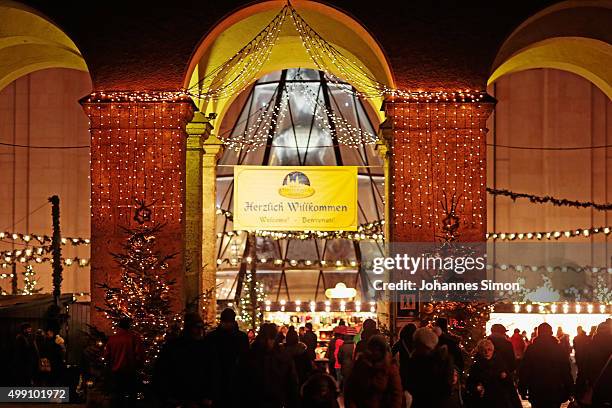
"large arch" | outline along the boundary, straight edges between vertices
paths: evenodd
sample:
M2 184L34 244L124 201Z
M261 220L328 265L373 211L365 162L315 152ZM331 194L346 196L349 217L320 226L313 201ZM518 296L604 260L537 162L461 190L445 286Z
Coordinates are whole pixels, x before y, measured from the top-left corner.
M2 24L0 28L0 89L22 76L38 70L49 68L70 68L82 71L88 71L87 66L80 52L73 41L58 27L51 21L35 10L16 2L8 0L0 0L0 20Z
M292 3L297 12L320 34L350 59L357 62L377 81L394 88L394 79L388 60L379 44L365 27L350 16L332 7L318 2L306 0L299 0ZM228 16L211 29L197 47L190 61L184 83L185 88L192 86L214 69L230 58L267 25L287 3L283 0L269 0L240 9ZM260 77L271 72L295 67L317 69L304 47L298 35L288 17L282 28L277 42L269 58L260 71ZM198 108L205 113L217 113L217 123L221 122L224 115L235 96L199 104ZM380 111L382 99L371 101L376 111ZM340 77L340 72L330 72Z
M612 34L609 29L609 23L612 19L612 2L608 0L597 0L579 1L572 0L559 3L543 10L525 21L503 43L494 62L488 82L489 85L504 75L529 69L540 68L552 68L568 71L586 78L602 90L608 97L612 98Z

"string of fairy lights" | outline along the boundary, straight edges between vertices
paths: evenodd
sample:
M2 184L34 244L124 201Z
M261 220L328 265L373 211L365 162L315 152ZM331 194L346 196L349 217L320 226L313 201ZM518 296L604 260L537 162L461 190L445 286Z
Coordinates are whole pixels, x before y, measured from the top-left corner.
M287 20L291 22L300 39L302 46L316 67L327 74L333 82L342 85L336 78L338 77L354 85L359 90L355 93L361 98L377 98L384 97L399 98L405 101L436 102L441 101L464 102L478 102L486 99L486 92L482 91L467 90L432 92L411 91L392 88L377 80L361 63L346 56L336 47L323 38L298 12L291 4L286 4L262 30L234 55L209 72L184 92L199 101L226 98L244 91L258 75L272 53ZM353 92L350 88L340 87L342 91ZM336 72L337 76L330 73Z
M306 267L311 268L324 267L331 267L336 268L349 267L356 268L360 263L356 260L335 260L303 259L270 258L258 258L254 259L250 257L243 258L238 257L236 258L219 258L216 262L218 266L225 266L223 265L235 266L239 265L243 262L247 264L255 264L279 267Z
M9 232L5 231L0 233L0 239L4 240L9 239L15 241L21 241L25 243L25 244L29 244L33 242L37 242L41 244L52 243L52 237L48 235L32 234L13 232ZM70 244L74 246L83 245L90 245L90 238L74 237L63 237L61 240L62 245L66 245Z

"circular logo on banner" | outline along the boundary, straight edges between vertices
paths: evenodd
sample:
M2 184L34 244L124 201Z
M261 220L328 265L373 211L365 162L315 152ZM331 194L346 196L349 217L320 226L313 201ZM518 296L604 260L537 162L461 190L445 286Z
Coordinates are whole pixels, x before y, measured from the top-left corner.
M314 188L310 186L310 181L304 173L298 171L294 171L285 176L282 187L280 187L278 191L281 196L289 198L304 198L312 196L315 192Z

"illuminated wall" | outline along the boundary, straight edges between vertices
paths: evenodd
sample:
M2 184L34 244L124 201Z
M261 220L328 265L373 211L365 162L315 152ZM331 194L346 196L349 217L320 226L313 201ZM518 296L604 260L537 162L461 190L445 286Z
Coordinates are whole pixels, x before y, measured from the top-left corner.
M392 149L391 168L392 182L390 199L392 218L391 222L392 240L398 242L425 242L445 239L449 227L458 224L455 236L459 241L472 242L484 240L486 221L485 190L485 141L486 135L485 122L494 106L486 96L470 97L445 100L441 96L428 99L386 103L386 112L391 118ZM448 217L454 205L456 218Z
M91 143L91 183L92 187L91 206L92 243L91 248L92 270L92 281L108 283L112 286L118 284L122 272L110 253L121 251L121 245L127 237L122 228L127 227L135 228L138 224L133 219L136 207L135 199L143 200L152 207L151 219L156 223L164 223L165 227L157 238L160 252L165 255L177 254L169 263L169 278L176 280L172 297L175 310L183 310L185 169L186 155L186 125L193 115L193 105L189 100L172 93L94 93L83 102L84 109L90 119ZM104 298L104 290L92 284L92 322L106 328L107 323L99 312L94 311L94 306L100 306Z
M89 211L90 186L89 181L89 148L69 149L31 149L1 145L0 150L0 231L15 231L23 233L51 234L51 207L46 203L49 196L56 194L61 198L61 212L60 217L63 236L88 238L90 234ZM47 69L24 76L9 84L0 91L0 142L25 146L89 146L88 120L77 100L90 92L91 85L88 73L68 69ZM65 266L62 292L89 292L89 267ZM44 292L52 292L50 263L34 264L34 270L38 277L38 286ZM89 247L64 245L63 256L89 258ZM25 248L24 242L0 239L0 251ZM22 289L24 264L19 264L17 270L19 281L18 287ZM9 280L5 278L0 284L5 291L11 288Z
M600 89L583 78L567 72L550 69L538 69L511 74L501 78L488 91L498 99L495 111L487 123L488 128L487 143L499 145L487 147L487 186L538 195L608 204L612 199L612 152L606 146L612 144L612 103ZM525 199L513 201L509 198L487 196L487 231L508 232L549 231L564 229L607 226L611 221L606 211L555 206L548 204L534 204ZM610 265L610 251L601 246L585 253L584 258L574 260L577 264L599 266ZM588 243L607 242L604 234L583 238L572 238L571 242ZM582 147L576 150L541 150L547 148ZM510 149L502 146L525 147L522 149ZM590 150L591 146L604 146Z

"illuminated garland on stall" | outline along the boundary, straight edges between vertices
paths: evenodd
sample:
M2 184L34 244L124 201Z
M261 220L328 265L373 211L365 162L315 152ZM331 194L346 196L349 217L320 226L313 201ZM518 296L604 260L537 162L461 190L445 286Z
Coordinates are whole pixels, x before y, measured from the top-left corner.
M612 210L612 203L599 204L592 202L586 202L574 200L561 199L550 196L540 196L523 193L517 193L510 190L487 188L488 193L494 196L501 196L508 197L515 201L518 199L528 199L530 202L539 204L550 203L556 206L566 206L578 208L592 208L599 211L603 211Z
M545 232L494 232L486 234L486 239L495 241L496 240L506 241L521 240L556 240L564 238L588 237L592 235L604 234L609 235L612 230L612 226L608 226L604 227L599 227L579 229L564 230Z

